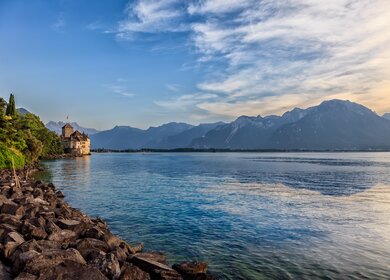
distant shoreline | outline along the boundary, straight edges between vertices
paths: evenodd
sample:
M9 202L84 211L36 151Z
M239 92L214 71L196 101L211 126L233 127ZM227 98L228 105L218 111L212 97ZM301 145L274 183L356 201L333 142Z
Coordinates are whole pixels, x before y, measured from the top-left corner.
M373 152L390 152L390 149L376 149L378 150L370 149L348 150L314 150L285 149L212 149L214 148L205 149L179 148L175 149L127 149L123 150L109 149L91 149L91 153L238 153L242 152L243 153L281 153L298 153L296 152L305 153L340 153Z

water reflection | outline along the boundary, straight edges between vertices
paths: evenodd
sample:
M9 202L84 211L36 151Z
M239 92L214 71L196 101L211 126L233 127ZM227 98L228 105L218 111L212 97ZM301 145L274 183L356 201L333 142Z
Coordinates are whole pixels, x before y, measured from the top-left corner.
M52 174L54 183L65 192L68 201L92 215L99 215L106 219L113 231L130 241L144 241L147 249L168 252L171 261L187 259L201 259L210 262L210 268L223 279L357 279L365 278L378 279L390 278L390 223L389 219L390 203L390 153L306 154L285 154L98 154L84 160L59 160L45 163Z

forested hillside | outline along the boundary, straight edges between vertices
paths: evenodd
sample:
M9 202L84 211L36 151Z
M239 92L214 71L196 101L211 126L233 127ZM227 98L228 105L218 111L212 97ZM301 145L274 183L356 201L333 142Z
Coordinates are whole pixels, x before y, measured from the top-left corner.
M33 114L29 113L22 115L17 112L14 95L11 94L8 103L0 96L0 168L10 168L12 165L12 157L16 168L20 168L27 164L35 162L41 157L53 154L61 154L63 151L60 139L55 133L48 130L42 122L39 117Z

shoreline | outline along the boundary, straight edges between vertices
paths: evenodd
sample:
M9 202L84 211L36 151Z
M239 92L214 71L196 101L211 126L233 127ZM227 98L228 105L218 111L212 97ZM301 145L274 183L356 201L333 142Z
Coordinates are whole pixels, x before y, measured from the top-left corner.
M203 262L185 262L171 266L167 263L165 255L159 252L143 252L143 243L134 245L130 244L110 232L106 222L99 217L93 218L70 206L64 199L63 193L55 188L52 183L47 183L28 177L33 172L40 171L36 165L33 170L17 170L17 181L10 170L0 170L0 279L35 280L62 279L111 279L125 280L140 279L206 279L211 280L216 278L207 273L207 264Z
M383 149L379 150L368 150L363 149L359 150L297 150L291 149L293 150L285 149L287 150L269 149L212 149L214 148L206 149L195 149L180 148L176 149L127 149L123 150L105 149L91 149L91 153L101 154L108 153L375 153L390 152L390 150Z

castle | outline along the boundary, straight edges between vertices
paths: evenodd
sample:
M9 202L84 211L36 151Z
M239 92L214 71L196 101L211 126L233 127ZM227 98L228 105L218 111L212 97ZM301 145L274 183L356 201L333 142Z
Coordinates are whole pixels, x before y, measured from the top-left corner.
M87 134L79 132L78 130L74 131L73 127L68 123L62 127L62 133L61 138L63 145L65 153L69 153L76 156L90 155L90 140Z

